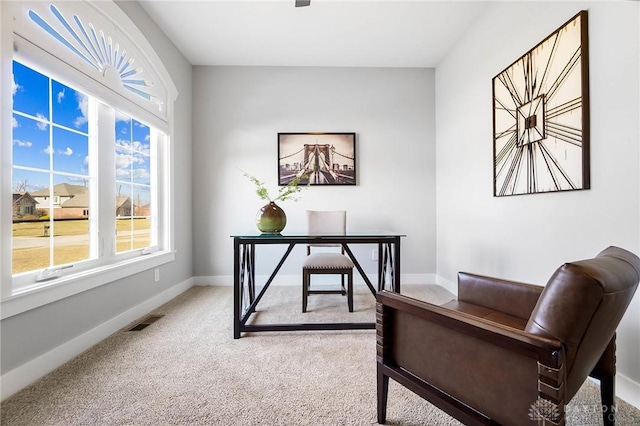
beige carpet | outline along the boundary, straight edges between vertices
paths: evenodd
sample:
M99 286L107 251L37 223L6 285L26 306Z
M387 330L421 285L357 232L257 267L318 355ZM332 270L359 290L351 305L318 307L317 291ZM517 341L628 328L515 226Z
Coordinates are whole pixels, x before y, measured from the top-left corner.
M1 425L363 425L376 424L375 336L373 330L336 332L271 332L248 334L237 340L232 337L233 290L229 287L195 287L154 312L166 316L143 330L135 332L122 330L3 403L1 413ZM265 294L256 319L260 322L285 321L294 322L322 320L330 316L333 320L374 321L373 298L366 288L357 288L354 314L347 313L346 298L335 295L311 295L308 314L300 314L300 289L293 287L273 287ZM460 424L391 380L388 410L388 425L456 425ZM568 425L601 425L597 387L588 381L568 407ZM423 286L419 292L416 287L407 287L402 291L439 303L453 297L439 286ZM640 425L640 411L619 400L618 425Z

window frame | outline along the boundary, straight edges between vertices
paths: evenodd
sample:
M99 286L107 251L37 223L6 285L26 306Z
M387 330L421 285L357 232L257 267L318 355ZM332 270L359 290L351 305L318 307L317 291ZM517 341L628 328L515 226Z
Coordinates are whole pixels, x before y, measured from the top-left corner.
M88 5L106 15L120 35L128 34L128 42L132 42L145 53L145 57L153 67L168 95L162 114L156 115L141 107L129 96L124 96L109 87L109 81L99 81L49 52L48 46L39 46L13 32L13 10L9 1L0 3L0 77L0 105L1 143L0 150L2 155L0 175L0 243L1 319L6 318L73 295L165 264L175 259L173 206L171 202L173 190L173 164L172 160L173 120L173 102L177 96L177 91L161 61L142 34L123 11L112 1L95 3L82 2L84 8ZM102 205L99 214L99 261L85 270L72 268L59 277L48 281L34 282L16 287L12 273L11 259L12 247L12 162L12 129L11 125L12 109L12 63L14 59L45 74L49 77L75 88L96 99L98 119L103 115L115 115L116 109L158 130L154 133L158 139L157 173L158 197L157 203L158 233L157 245L150 248L115 254L115 247L105 247L116 243L114 238L105 240L104 235L114 231L115 210ZM95 159L111 158L113 171L112 180L101 175L97 183L100 196L104 201L110 192L115 200L115 164L114 155L101 155L100 150L115 150L115 128L111 130L114 143L97 144L99 152ZM101 129L101 139L107 130ZM110 165L101 165L104 169Z

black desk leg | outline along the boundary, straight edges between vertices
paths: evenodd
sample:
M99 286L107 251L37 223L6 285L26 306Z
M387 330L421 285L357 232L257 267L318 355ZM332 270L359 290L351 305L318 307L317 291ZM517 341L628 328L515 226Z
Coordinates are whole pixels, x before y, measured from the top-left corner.
M248 276L248 286L249 302L249 306L252 306L256 296L255 291L256 286L255 285L255 244L247 244L246 246L244 258L246 263L248 262L246 269Z
M385 252L383 243L381 241L378 245L378 291L384 290L385 284L385 277L383 263L383 257Z
M385 290L387 286L387 271L390 275L389 290L400 293L400 238L398 237L391 242L379 243L378 277L378 291Z
M234 332L234 339L240 339L240 324L241 302L241 296L240 291L241 287L240 278L240 274L244 275L244 264L241 271L240 255L241 251L240 243L238 238L234 238L234 318L233 322Z
M256 297L255 290L255 244L241 244L238 239L234 239L234 339L240 338L241 330L245 315L250 315L251 311L245 312L245 299L248 295L248 306L252 306Z
M394 256L393 273L393 291L397 293L401 292L400 286L401 284L400 269L401 271L400 262L400 237L396 237L393 245L394 249L394 253L393 258Z

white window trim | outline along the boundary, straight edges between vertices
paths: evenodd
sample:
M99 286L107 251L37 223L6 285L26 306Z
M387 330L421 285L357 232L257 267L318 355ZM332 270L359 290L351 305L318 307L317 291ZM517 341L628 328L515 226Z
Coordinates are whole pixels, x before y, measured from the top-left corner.
M162 251L145 256L123 261L103 267L94 268L87 272L69 275L43 283L38 283L37 287L32 289L26 288L7 299L2 301L1 314L0 319L4 319L27 311L74 295L100 286L162 265L173 261L175 257L175 251Z
M0 2L0 140L4 141L0 147L1 158L0 167L0 257L0 292L1 296L0 318L4 319L38 307L159 266L175 260L174 232L173 181L173 103L177 97L177 90L162 62L141 32L123 11L112 1L86 2L108 19L146 55L167 92L166 121L151 113L141 115L137 108L135 115L160 129L167 134L168 140L164 147L168 151L158 153L159 159L169 172L159 177L165 190L158 201L160 211L164 215L160 222L160 236L166 240L157 242L163 249L139 256L75 273L68 269L63 276L16 291L13 285L11 259L12 211L11 198L12 142L11 130L12 92L12 69L14 38L11 7L11 2ZM122 106L123 98L99 84L92 77L79 73L73 78L88 79L93 81L81 86L95 88L97 93L87 93L108 100L117 98L115 105ZM51 68L57 68L54 61Z

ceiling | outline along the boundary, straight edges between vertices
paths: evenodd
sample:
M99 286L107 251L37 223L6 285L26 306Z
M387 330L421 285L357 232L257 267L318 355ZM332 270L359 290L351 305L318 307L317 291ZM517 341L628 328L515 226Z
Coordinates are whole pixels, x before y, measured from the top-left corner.
M435 67L487 5L487 1L371 0L311 0L311 6L296 8L294 0L182 0L138 0L141 5L189 61L192 65L289 66L397 67Z

